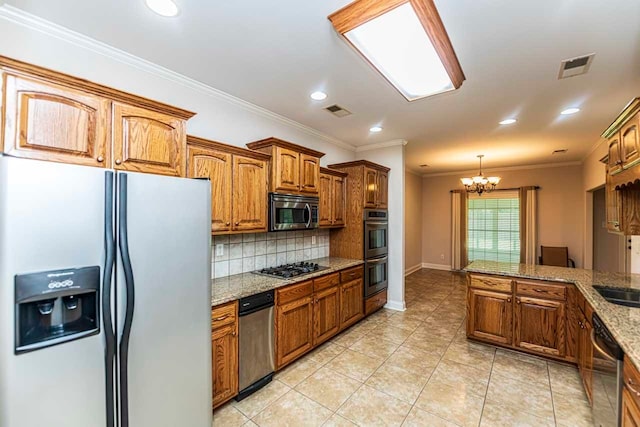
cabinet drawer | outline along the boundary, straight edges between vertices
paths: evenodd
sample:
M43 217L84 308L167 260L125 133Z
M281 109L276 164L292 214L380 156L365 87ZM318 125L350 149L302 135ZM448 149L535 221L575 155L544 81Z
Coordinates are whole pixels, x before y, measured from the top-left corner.
M351 281L362 277L363 275L363 268L364 267L360 266L359 267L351 268L340 272L340 282L343 283Z
M557 284L529 281L522 281L518 280L516 283L516 291L517 295L529 296L557 300L566 300L566 286Z
M623 367L623 378L625 386L629 391L632 397L636 404L640 406L640 374L628 357L625 355Z
M486 289L491 290L505 292L512 292L512 279L491 276L477 275L470 275L470 286L474 288Z
M214 307L212 310L211 322L212 330L215 330L223 326L227 325L232 324L236 321L237 311L237 301L235 301L230 303Z
M311 280L305 282L285 287L285 288L277 290L277 298L276 300L278 305L282 305L310 295L313 293L313 283Z
M333 273L328 275L320 277L313 280L313 287L316 292L323 289L338 285L340 282L340 278L339 273Z
M385 290L371 297L366 299L365 304L365 315L369 315L386 304L387 300L387 291Z

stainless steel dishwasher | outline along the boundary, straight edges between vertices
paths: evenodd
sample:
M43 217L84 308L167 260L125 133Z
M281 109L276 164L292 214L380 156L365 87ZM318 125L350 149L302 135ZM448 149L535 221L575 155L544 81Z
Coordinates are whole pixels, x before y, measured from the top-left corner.
M239 393L236 400L240 401L261 388L272 380L275 367L274 358L274 291L272 290L240 299L239 305Z
M621 425L621 404L623 351L597 314L592 315L592 324L591 339L593 347L593 374L592 393L593 403L592 408L593 420L595 427L617 427Z

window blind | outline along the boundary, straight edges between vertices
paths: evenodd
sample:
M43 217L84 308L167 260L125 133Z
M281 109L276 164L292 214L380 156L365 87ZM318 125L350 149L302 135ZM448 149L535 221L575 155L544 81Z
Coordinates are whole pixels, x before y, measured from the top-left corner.
M480 196L473 194L469 196L467 208L467 241L468 261L482 260L520 263L520 207L518 191L496 191Z

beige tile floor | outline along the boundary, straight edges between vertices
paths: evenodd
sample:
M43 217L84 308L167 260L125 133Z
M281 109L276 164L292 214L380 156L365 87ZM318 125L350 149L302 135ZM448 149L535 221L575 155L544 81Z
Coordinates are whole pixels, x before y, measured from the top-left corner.
M399 312L383 309L342 333L277 374L273 382L242 402L231 402L214 412L214 427L257 426L483 426L560 426L569 427L592 426L590 411L577 370L572 367L466 340L463 321L465 316L465 284L462 276L447 272L423 269L407 277L405 288L407 311Z

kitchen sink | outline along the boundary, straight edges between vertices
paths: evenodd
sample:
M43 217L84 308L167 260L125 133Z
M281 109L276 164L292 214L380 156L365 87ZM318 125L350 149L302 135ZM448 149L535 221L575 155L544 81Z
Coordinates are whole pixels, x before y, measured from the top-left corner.
M614 288L602 286L593 286L607 301L616 304L633 307L640 307L640 289L630 289Z

